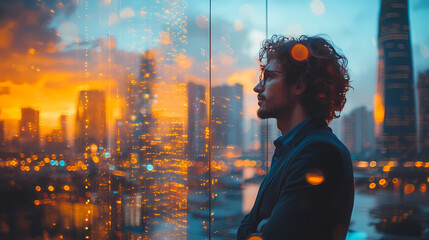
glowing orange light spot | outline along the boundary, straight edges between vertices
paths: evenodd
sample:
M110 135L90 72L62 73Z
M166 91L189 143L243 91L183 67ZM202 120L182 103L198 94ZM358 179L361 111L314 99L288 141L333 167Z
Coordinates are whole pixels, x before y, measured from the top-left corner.
M41 187L39 186L37 186L35 187L36 191L41 191Z
M97 157L93 157L93 159L94 163L98 163L99 162L99 158Z
M420 187L420 191L423 193L425 193L427 190L427 185L426 184L422 184Z
M389 172L390 170L390 166L383 166L383 171L385 172Z
M404 193L407 194L411 194L413 191L414 193L415 187L413 184L406 184L404 188Z
M35 166L34 169L35 171L39 171L40 169L40 167L39 166Z
M384 105L383 105L381 97L379 94L375 94L374 99L374 119L376 123L381 123L384 121L385 111Z
M397 182L398 184L398 179L397 178L393 178L392 181L392 183L396 184Z
M252 236L247 239L248 240L262 240L263 238L259 236Z
M136 164L137 163L137 159L135 158L131 158L131 162L132 164Z
M378 164L374 161L371 161L370 164L371 167L374 167Z
M51 162L50 161L50 159L48 158L44 158L44 162L47 163Z
M48 189L50 191L54 191L54 187L53 186L49 186Z
M324 180L324 177L321 171L317 170L316 170L306 173L306 180L309 184L313 185L317 185L321 184Z
M374 183L370 183L369 186L370 189L374 189L376 186L376 184Z
M380 185L382 185L386 184L386 180L384 179L380 179L379 182Z
M94 152L92 153L97 152L98 148L99 147L95 144L92 144L90 147L91 152Z
M295 60L300 61L304 61L308 59L309 53L308 48L302 44L298 43L293 46L291 50L291 55Z
M35 200L34 203L36 206L40 204L40 201L39 200Z
M423 162L421 161L416 161L415 164L416 167L422 167L423 166Z
M65 191L69 191L70 189L71 188L67 185L65 185L64 188Z
M29 54L34 55L36 52L37 51L33 48L30 48L28 51Z

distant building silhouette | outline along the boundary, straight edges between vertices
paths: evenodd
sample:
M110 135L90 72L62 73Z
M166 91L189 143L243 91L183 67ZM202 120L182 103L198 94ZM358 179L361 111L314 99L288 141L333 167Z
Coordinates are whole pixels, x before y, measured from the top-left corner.
M376 124L375 128L377 140L376 149L380 157L392 158L406 160L416 149L416 124L413 76L412 53L410 39L410 30L407 0L382 0L379 21L378 50L379 59L378 62L378 73L377 86L375 98L374 115Z
M149 50L142 54L140 69L140 73L137 77L132 73L127 76L127 80L126 111L124 122L127 126L127 143L128 149L124 149L125 152L131 153L138 163L150 163L148 159L145 160L151 147L150 142L150 135L153 124L152 109L152 105L155 98L153 91L156 78L155 53L153 50Z
M39 119L39 115L40 115L39 111L35 110L31 108L22 108L21 110L22 116L19 125L19 136L20 150L23 152L32 152L34 153L39 151L40 145Z
M3 120L0 120L0 152L3 151L5 151L6 145L5 129L5 125Z
M87 148L94 144L100 148L106 148L107 140L106 111L106 105L105 92L98 90L89 90L87 91L81 91L79 95L76 114L75 137L75 151L79 153L87 152Z
M64 154L67 148L68 142L67 144L66 131L66 127L67 123L66 119L66 115L61 115L59 118L59 126L53 130L52 131L52 132L45 137L45 144L44 148L45 152L50 153Z
M343 131L343 137L344 143L348 148L353 158L369 158L371 155L373 149L372 148L374 144L374 127L373 112L366 109L366 107L360 107L355 109L349 114L343 117L343 125L342 123Z
M207 155L207 146L208 142L206 136L206 128L208 128L208 116L206 100L206 90L205 86L196 84L191 82L187 84L188 105L188 116L187 121L188 125L187 134L188 139L187 148L186 152L189 154L189 160L194 161L198 161L199 157L204 159Z
M419 129L418 133L419 139L419 149L423 156L428 157L429 155L429 70L426 71L419 74L418 81L418 90L419 112Z
M213 138L212 144L214 151L219 155L224 155L230 153L234 153L232 155L241 154L243 134L242 128L243 120L243 85L236 83L234 86L224 85L213 87L212 92L212 140Z

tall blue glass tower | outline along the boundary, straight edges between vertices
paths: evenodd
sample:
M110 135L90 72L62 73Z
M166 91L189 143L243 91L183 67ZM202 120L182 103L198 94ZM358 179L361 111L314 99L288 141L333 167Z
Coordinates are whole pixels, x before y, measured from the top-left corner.
M382 157L405 161L416 149L417 144L414 89L412 57L408 8L408 0L382 0L379 19L378 48L378 68L377 91L374 100L375 100L374 113L376 125L375 127L377 140L376 151Z

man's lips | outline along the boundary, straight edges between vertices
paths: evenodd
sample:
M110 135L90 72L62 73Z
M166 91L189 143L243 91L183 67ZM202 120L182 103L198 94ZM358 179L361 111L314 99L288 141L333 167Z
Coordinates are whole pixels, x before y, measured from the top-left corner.
M260 106L265 99L264 97L260 96L257 97L258 101L258 105Z

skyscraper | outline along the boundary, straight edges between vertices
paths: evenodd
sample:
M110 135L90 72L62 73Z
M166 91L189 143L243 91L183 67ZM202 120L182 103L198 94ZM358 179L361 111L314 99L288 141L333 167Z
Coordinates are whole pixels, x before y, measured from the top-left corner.
M418 90L419 112L419 129L418 133L419 139L419 149L423 156L429 156L429 70L426 71L419 74L418 83Z
M374 98L374 115L376 124L375 128L377 140L376 149L378 154L382 157L394 158L398 160L408 158L410 154L416 150L416 128L415 107L413 77L412 54L410 40L410 29L408 11L408 0L382 0L379 21L378 50L379 59L378 62L378 74L376 94Z
M142 54L140 72L138 76L136 76L131 72L127 77L128 84L127 88L125 124L127 125L127 141L128 149L123 151L130 153L137 162L141 164L145 164L149 161L148 155L150 147L150 131L153 123L152 112L152 105L155 98L153 94L154 84L156 79L155 52L152 50L148 50Z
M22 108L21 110L22 116L19 125L19 137L20 147L22 152L35 152L39 151L40 144L39 121L39 112L31 108Z
M155 192L151 189L155 188L154 181L156 169L154 171L154 158L156 151L153 144L154 138L152 134L152 130L156 125L153 116L153 104L155 100L154 90L156 78L155 54L154 50L148 50L142 54L140 65L139 74L129 73L127 77L126 110L122 121L118 122L119 130L126 131L125 134L119 132L119 138L126 136L126 143L121 142L117 145L124 157L125 162L124 166L128 169L131 184L125 196L125 202L124 206L125 212L125 226L136 228L145 233L144 239L148 239L151 231L149 223L153 222L154 212L156 208L155 199Z
M242 133L243 113L243 85L236 83L234 86L224 85L213 87L212 92L212 123L213 131L212 138L213 140L212 145L218 154L222 155L228 152L232 152L235 154L241 154L243 131Z
M351 113L343 117L343 125L342 123L343 131L343 135L344 143L348 148L353 157L358 158L368 158L372 151L372 147L374 143L374 134L373 113L362 106L353 110Z
M45 137L45 142L44 151L48 153L53 153L64 154L67 148L66 127L66 115L61 115L59 118L59 126L53 130L50 134Z
M81 153L85 152L87 148L94 144L100 148L106 148L107 141L106 112L106 107L105 92L98 90L90 90L86 91L81 91L79 95L76 114L75 137L75 148L76 152Z
M4 121L2 120L0 120L0 152L5 150L6 142L4 126Z
M67 116L65 115L60 115L59 119L59 123L60 135L61 139L60 142L64 143L66 145L68 144L67 137Z
M206 129L208 126L208 115L206 103L206 88L202 85L200 85L190 82L187 85L188 105L188 116L187 120L188 124L188 128L187 135L188 139L187 148L187 152L191 161L198 161L198 158L206 156L207 150L206 146L208 143L206 136Z

